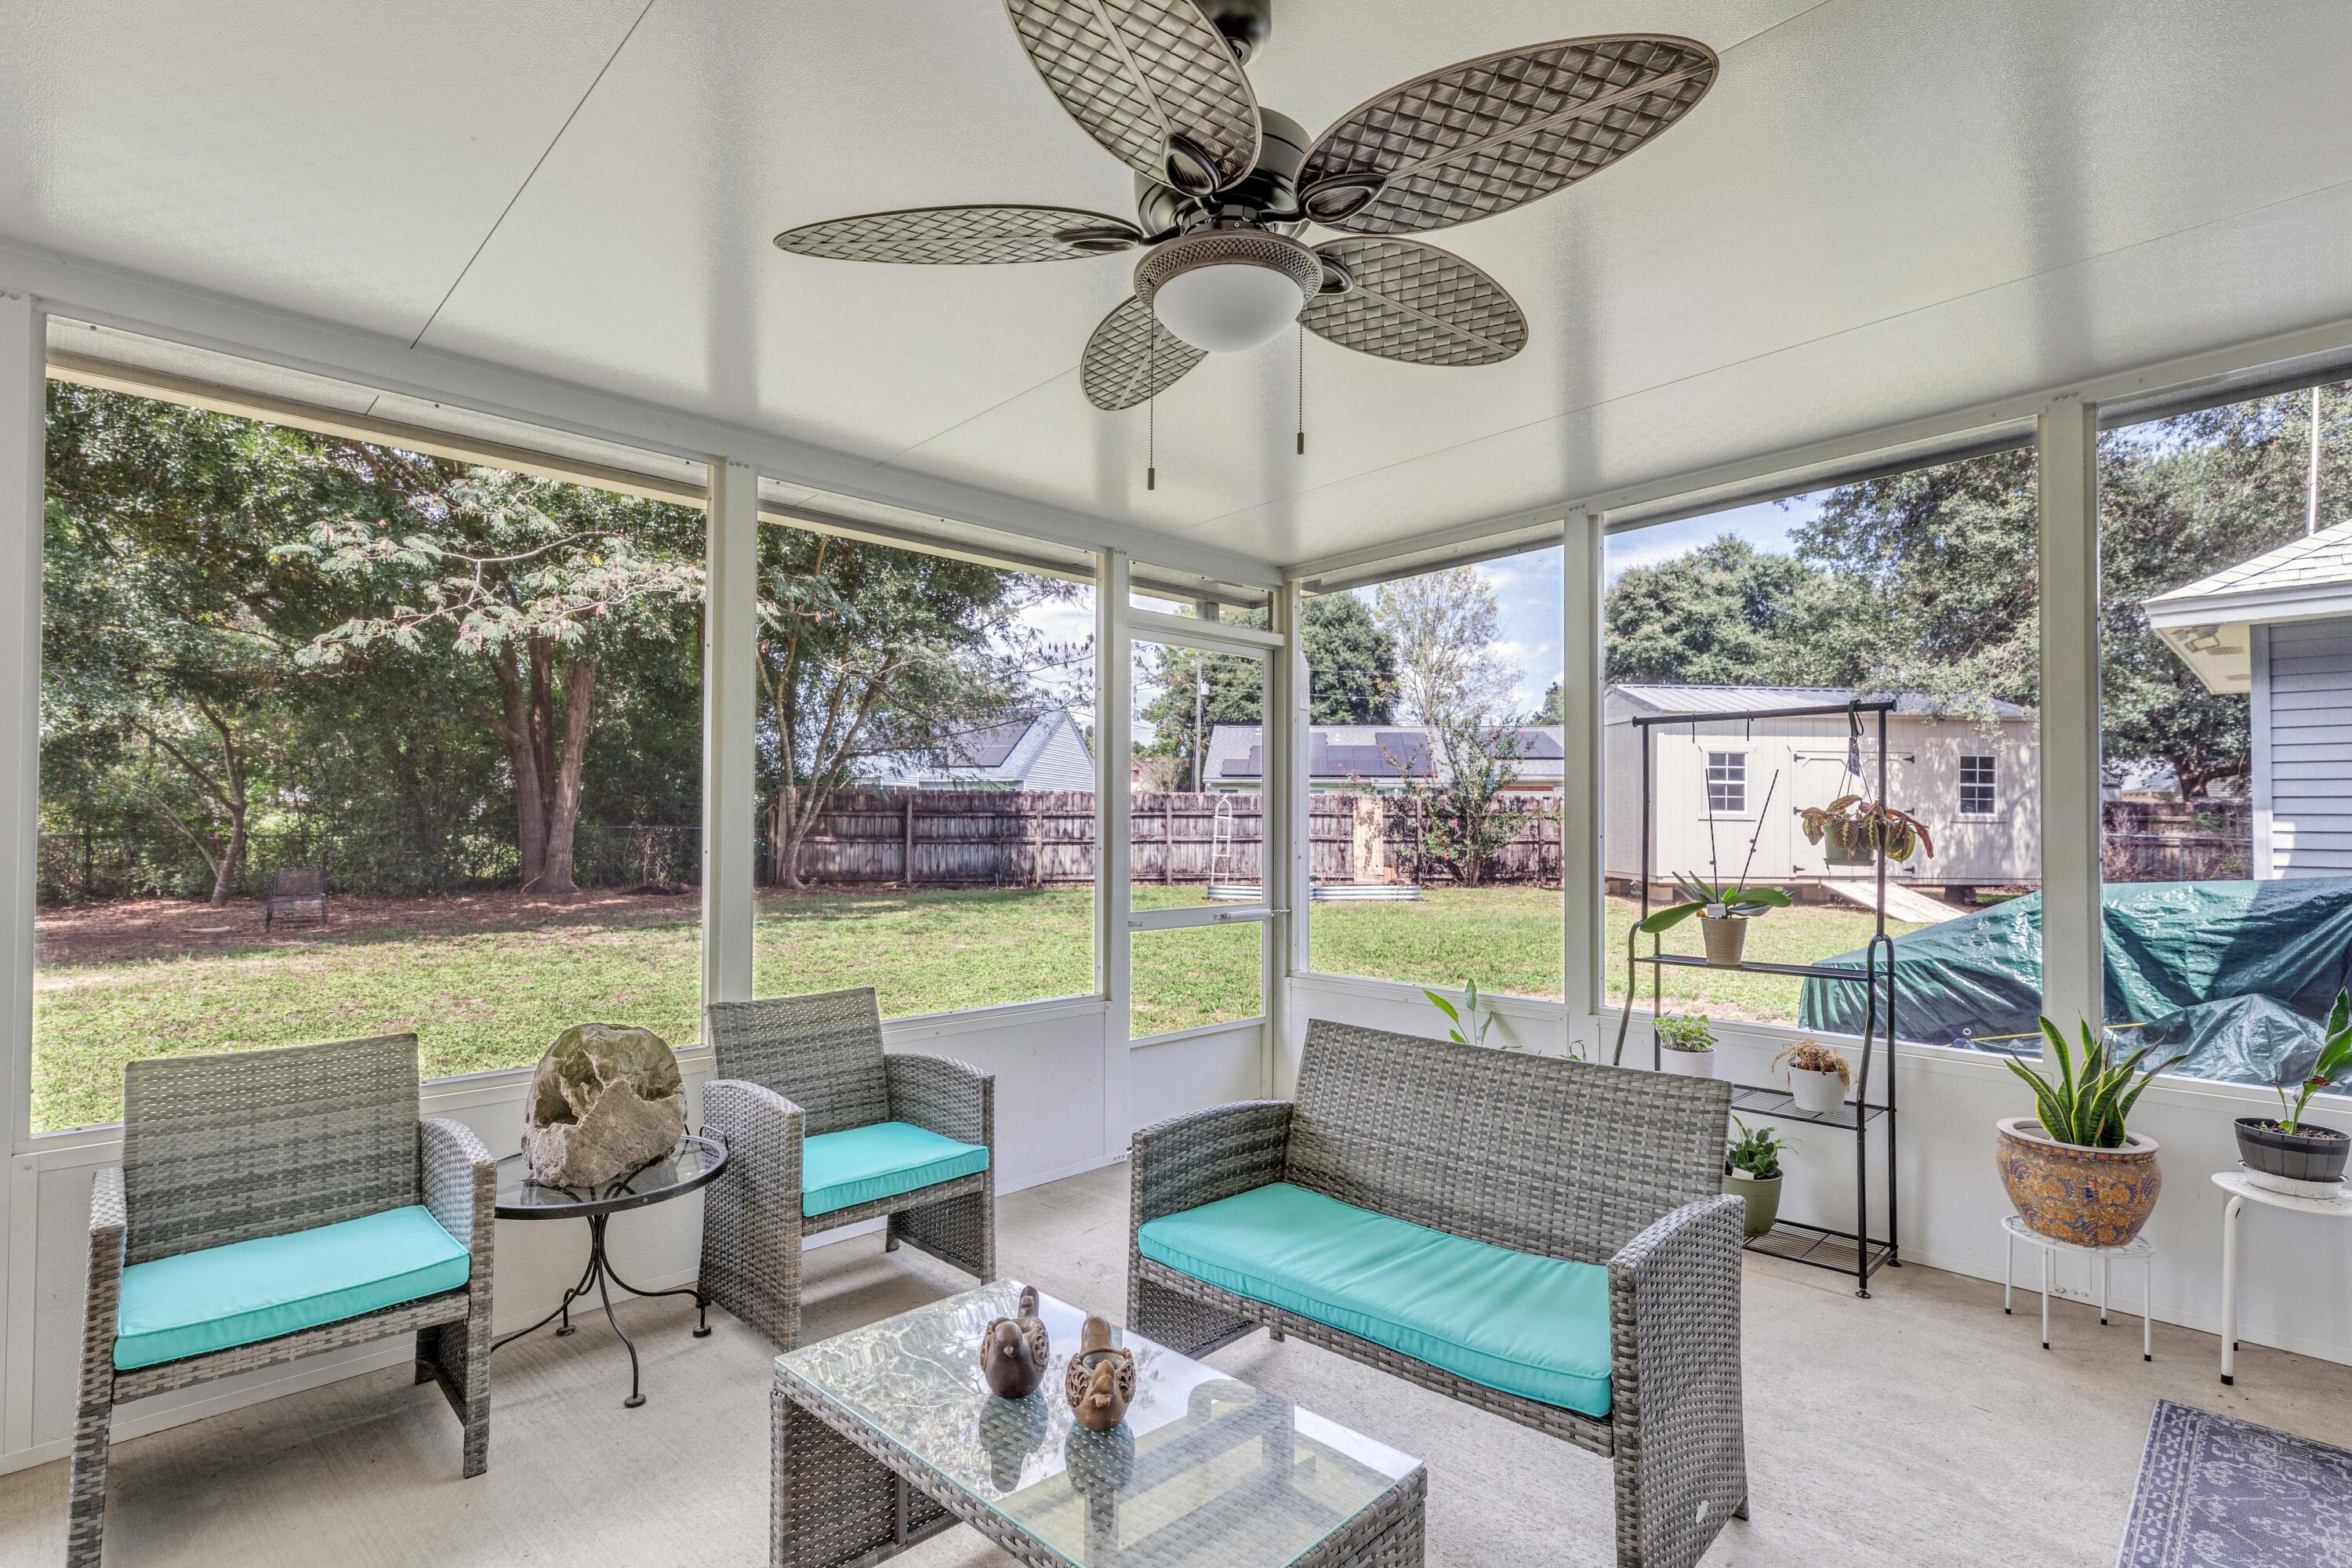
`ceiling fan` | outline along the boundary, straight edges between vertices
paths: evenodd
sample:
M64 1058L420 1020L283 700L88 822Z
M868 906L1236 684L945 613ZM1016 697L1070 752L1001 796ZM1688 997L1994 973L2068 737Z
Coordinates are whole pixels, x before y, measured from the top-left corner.
M805 225L775 237L784 251L824 258L919 264L1028 262L1140 251L1133 295L1096 326L1082 357L1081 380L1088 399L1105 411L1131 407L1166 390L1207 355L1262 346L1295 322L1339 346L1422 365L1484 365L1510 358L1527 342L1527 320L1503 286L1468 261L1409 237L1511 210L1611 165L1680 119L1713 84L1718 59L1706 46L1675 37L1615 36L1552 42L1464 61L1410 81L1360 105L1312 142L1294 121L1258 104L1244 68L1269 37L1273 0L1003 0L1023 47L1066 110L1136 174L1138 221L1067 207L978 205L877 213ZM1341 234L1311 246L1296 237L1313 224Z

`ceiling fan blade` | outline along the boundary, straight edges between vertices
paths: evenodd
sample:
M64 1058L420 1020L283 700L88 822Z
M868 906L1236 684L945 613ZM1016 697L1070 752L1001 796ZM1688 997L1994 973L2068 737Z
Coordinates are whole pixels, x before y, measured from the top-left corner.
M1666 129L1696 104L1716 79L1718 58L1703 44L1673 37L1622 36L1553 42L1457 64L1401 86L1350 112L1324 132L1310 150L1297 181L1310 217L1329 226L1361 234L1412 234L1465 223L1536 200L1606 167Z
M912 264L998 264L1062 259L1128 250L1142 241L1142 232L1125 219L1075 208L983 205L892 211L839 218L797 227L776 236L773 243L787 252L831 259Z
M1142 300L1130 297L1101 320L1087 342L1081 365L1082 384L1090 402L1108 412L1129 408L1167 389L1206 357L1204 352L1182 342L1160 326Z
M1107 149L1139 173L1190 195L1205 195L1238 182L1252 171L1259 153L1260 121L1255 94L1230 47L1192 0L1003 0L1021 42L1046 83L1067 111Z
M1496 363L1517 354L1528 341L1527 320L1508 293L1488 275L1463 258L1417 241L1373 237L1330 240L1316 247L1317 254L1351 276L1354 285L1342 292L1326 292L1309 300L1300 318L1302 325L1331 342L1380 357L1429 365L1461 366Z

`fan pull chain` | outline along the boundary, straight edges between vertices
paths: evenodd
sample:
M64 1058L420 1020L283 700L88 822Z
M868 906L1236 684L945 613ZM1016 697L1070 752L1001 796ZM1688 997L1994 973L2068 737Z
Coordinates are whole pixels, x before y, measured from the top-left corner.
M1302 323L1297 331L1297 454L1302 458L1307 450L1304 428L1304 328Z
M1156 490L1156 342L1159 329L1155 319L1148 321L1147 353L1147 491Z

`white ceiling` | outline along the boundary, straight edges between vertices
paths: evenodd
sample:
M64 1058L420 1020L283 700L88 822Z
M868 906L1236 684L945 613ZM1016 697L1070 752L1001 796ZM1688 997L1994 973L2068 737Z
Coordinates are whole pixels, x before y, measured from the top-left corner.
M1407 367L1307 342L1307 457L1293 454L1291 344L1207 362L1158 405L1159 489L1143 490L1145 415L1092 409L1074 370L1087 331L1129 291L1123 258L1006 268L889 268L782 256L767 241L780 228L857 211L996 199L1132 211L1129 176L1060 111L986 0L383 0L362 10L301 3L14 0L0 18L0 242L83 258L832 448L881 467L969 485L1284 563L1315 559L2352 316L2352 115L2343 111L2352 8L2332 0L2221 6L2206 0L1278 0L1273 42L1251 72L1261 100L1315 131L1381 89L1452 60L1549 38L1634 29L1696 37L1724 58L1714 92L1655 145L1548 201L1433 237L1501 279L1526 309L1533 337L1517 360L1484 370Z

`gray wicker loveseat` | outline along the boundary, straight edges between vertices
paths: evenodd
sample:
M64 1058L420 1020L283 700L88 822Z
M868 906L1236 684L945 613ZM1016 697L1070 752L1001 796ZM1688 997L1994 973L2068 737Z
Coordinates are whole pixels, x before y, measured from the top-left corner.
M788 1351L799 1337L802 1247L804 1235L876 1218L886 1220L886 1248L909 1244L985 1281L994 1279L993 1076L952 1058L884 1050L877 994L870 987L707 1006L707 1034L717 1074L702 1091L703 1129L727 1143L730 1163L705 1195L699 1283L709 1299Z
M462 1123L420 1118L416 1037L404 1035L299 1047L140 1060L126 1067L122 1165L100 1170L93 1184L81 1379L69 1491L68 1568L95 1568L100 1560L111 1415L116 1404L393 1335L415 1334L416 1382L436 1381L463 1424L463 1475L483 1474L488 1456L495 1162Z
M1140 1131L1132 1142L1129 1323L1138 1333L1201 1355L1261 1327L1297 1337L1612 1458L1615 1467L1616 1556L1621 1568L1686 1568L1703 1554L1726 1519L1747 1512L1740 1365L1741 1200L1720 1194L1730 1085L1459 1045L1315 1020L1308 1028L1295 1101L1253 1101L1193 1112Z

